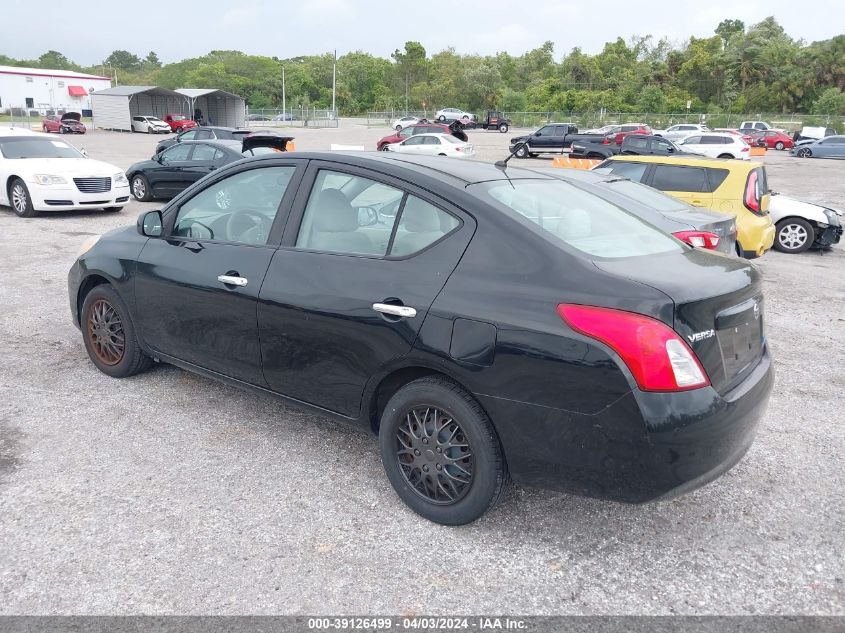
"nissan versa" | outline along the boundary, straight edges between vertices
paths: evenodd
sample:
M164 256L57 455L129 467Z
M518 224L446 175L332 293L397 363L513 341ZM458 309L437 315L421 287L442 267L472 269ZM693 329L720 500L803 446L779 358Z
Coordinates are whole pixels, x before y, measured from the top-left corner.
M70 308L92 363L109 376L126 378L162 361L370 427L377 434L385 472L400 498L418 514L442 524L464 524L480 517L502 497L509 481L629 502L641 502L678 494L709 482L732 467L749 448L773 386L773 369L766 343L761 278L753 265L734 257L693 248L627 212L622 197L611 202L584 179L467 161L446 165L438 158L332 152L280 154L240 161L218 170L178 195L163 210L144 213L134 227L119 229L87 243L69 273Z

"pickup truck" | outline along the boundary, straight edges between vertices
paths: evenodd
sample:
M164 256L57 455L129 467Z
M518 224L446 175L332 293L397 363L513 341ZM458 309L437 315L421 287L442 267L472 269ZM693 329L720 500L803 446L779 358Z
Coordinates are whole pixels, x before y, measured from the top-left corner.
M572 150L570 156L574 158L586 158L605 159L618 154L643 155L681 155L689 154L669 140L658 136L639 134L631 134L624 138L621 145L591 142L593 143L576 142L572 144Z
M573 142L592 143L602 143L607 137L602 134L579 134L575 126L565 123L549 123L530 135L513 137L510 142L510 151L519 158L533 157L541 153L563 153L563 150L572 146Z
M183 114L167 114L164 116L164 120L170 127L172 132L179 132L186 129L197 127L197 123Z

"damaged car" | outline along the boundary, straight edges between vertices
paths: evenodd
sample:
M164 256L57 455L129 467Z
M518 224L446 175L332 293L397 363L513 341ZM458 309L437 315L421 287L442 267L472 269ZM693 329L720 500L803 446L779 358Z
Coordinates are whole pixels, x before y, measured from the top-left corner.
M46 133L56 132L62 134L70 133L85 134L87 130L86 126L81 123L81 114L76 112L70 112L60 115L48 115L42 122L42 131Z
M293 137L270 134L262 134L252 133L240 140L186 141L176 144L154 155L148 160L133 164L127 171L133 197L139 201L148 201L158 198L170 199L208 174L226 165L249 157L286 151Z
M794 199L772 192L769 209L771 218L776 227L776 234L774 248L779 251L787 253L801 253L811 248L825 250L840 242L843 231L843 212L823 205Z

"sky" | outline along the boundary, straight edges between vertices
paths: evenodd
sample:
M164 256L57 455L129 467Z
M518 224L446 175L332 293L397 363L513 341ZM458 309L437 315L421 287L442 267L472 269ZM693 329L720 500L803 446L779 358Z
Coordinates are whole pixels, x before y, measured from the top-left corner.
M845 32L845 2L810 0L798 3L793 0L711 0L691 2L672 0L603 0L596 2L565 0L531 0L522 3L496 0L461 0L457 2L388 0L204 0L200 2L89 0L68 11L68 3L48 0L39 5L38 15L56 17L34 21L31 3L5 1L0 11L3 35L0 39L0 53L16 58L33 59L48 50L58 50L80 65L97 65L115 49L128 50L142 57L152 50L166 63L203 55L214 49L229 49L282 58L336 51L339 55L359 49L385 58L409 40L420 41L430 54L452 46L460 53L492 54L502 51L517 55L553 40L557 60L577 45L590 54L598 53L607 40L650 34L679 45L690 36L710 36L721 19L742 19L748 26L772 14L792 37L812 41L826 39Z

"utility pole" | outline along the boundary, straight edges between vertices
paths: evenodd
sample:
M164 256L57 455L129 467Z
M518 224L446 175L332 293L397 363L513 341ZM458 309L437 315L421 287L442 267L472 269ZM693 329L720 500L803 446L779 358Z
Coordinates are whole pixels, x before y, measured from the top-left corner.
M332 116L337 116L335 115L336 109L336 67L337 59L336 48L334 54L333 70L332 91Z
M283 115L282 120L285 121L286 107L286 98L285 75L285 69L282 65L282 95Z
M409 72L410 71L406 70L406 80L405 103L405 115L409 114L408 113L409 103Z

